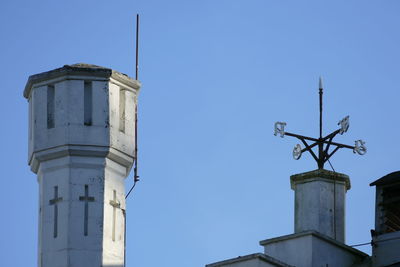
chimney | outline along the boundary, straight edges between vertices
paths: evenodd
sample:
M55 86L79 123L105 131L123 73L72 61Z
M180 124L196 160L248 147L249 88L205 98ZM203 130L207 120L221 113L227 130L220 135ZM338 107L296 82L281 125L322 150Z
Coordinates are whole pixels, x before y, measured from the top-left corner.
M291 187L295 192L295 233L313 230L343 243L345 242L345 199L346 193L350 188L350 180L347 175L322 169L318 169L310 172L292 175L290 178L291 182Z

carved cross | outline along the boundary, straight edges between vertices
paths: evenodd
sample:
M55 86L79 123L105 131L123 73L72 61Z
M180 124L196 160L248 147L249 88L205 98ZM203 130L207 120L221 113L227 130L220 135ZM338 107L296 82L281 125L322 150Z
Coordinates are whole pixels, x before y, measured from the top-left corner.
M116 194L116 190L113 190L113 200L110 200L110 204L113 208L113 213L112 230L112 241L115 241L115 236L116 218L116 210L117 208L120 209L120 203L121 202L117 201Z
M52 205L54 205L54 224L53 237L56 238L58 233L58 202L60 202L64 199L62 197L58 197L58 186L54 186L54 198L50 200L49 199L49 204Z
M88 185L85 185L85 194L84 196L80 196L79 199L80 201L84 201L85 202L84 211L84 235L87 236L88 234L88 210L89 212L88 205L89 207L88 203L90 202L94 202L95 200L95 198L89 196L89 189Z

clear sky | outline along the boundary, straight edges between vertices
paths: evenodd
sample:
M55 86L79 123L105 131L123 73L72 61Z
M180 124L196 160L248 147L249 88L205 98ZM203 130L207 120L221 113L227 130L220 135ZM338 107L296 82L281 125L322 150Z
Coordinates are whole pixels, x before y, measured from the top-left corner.
M139 148L141 180L127 202L127 267L173 266L177 267L200 266L216 261L261 251L258 241L293 232L294 195L289 182L290 175L316 169L316 164L307 153L298 161L292 160L292 149L299 141L286 137L282 139L273 135L274 121L287 121L287 131L318 137L318 76L323 75L325 86L324 133L337 129L337 121L350 114L350 127L348 132L335 140L352 145L356 139L364 139L369 150L365 156L358 156L350 150L340 150L331 160L335 170L350 175L352 187L347 196L347 244L369 242L374 222L374 190L368 184L390 172L399 170L399 128L400 70L400 1L337 0L333 1L211 0L196 1L172 0L103 1L99 0L37 1L3 0L0 11L1 103L2 124L0 133L3 152L0 156L2 174L0 179L2 215L0 221L1 266L37 266L38 188L36 178L27 165L27 102L21 94L29 75L80 62L102 65L132 75L134 71L134 22L136 12L141 14L140 79L143 85L139 100L140 109ZM133 183L129 176L127 187ZM361 248L369 253L370 247Z

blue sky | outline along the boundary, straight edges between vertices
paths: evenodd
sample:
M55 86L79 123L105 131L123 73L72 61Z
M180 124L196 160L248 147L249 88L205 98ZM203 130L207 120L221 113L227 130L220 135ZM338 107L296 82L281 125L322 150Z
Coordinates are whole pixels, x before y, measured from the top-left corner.
M318 136L318 76L324 76L325 133L335 130L340 119L350 114L350 130L335 140L350 144L359 138L367 141L368 153L361 157L348 150L338 151L331 161L337 171L350 175L352 187L347 196L347 243L351 245L370 241L369 230L374 227L374 190L368 184L390 172L399 170L398 159L399 107L400 35L399 2L395 0L375 1L343 0L332 1L212 0L198 1L158 0L116 1L21 1L3 1L0 13L2 93L0 108L3 123L1 132L3 152L0 157L2 176L0 180L2 209L0 249L3 253L1 266L36 266L37 239L38 187L35 176L27 165L27 103L21 94L29 75L80 62L102 65L132 75L134 71L134 22L136 12L141 14L140 79L143 85L139 100L140 117L139 144L141 181L128 201L127 266L172 266L176 267L201 266L215 261L261 251L258 241L293 232L293 194L289 181L290 175L316 169L316 163L306 154L298 161L292 160L292 149L297 142L294 138L278 138L273 135L274 121L287 121L287 131ZM127 187L132 184L129 177Z

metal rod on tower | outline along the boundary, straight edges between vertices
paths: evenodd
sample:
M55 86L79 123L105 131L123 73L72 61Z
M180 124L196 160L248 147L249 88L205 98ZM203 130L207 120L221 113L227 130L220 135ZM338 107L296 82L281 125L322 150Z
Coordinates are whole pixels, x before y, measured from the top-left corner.
M138 114L138 108L137 93L136 91L135 102L135 125L134 132L135 136L134 143L135 147L134 154L134 181L133 185L125 197L126 200L130 194L135 187L137 182L139 181L138 170L137 165L138 159L138 140L137 136L138 130L137 132ZM139 14L137 14L136 17L136 56L135 75L135 79L138 80L138 68L139 68L138 64L139 60L138 61L139 54L138 56L139 44ZM125 209L121 209L123 213L124 219L124 267L126 266L126 236L127 238L126 231L126 224L127 222L126 213Z
M138 131L137 123L138 123L137 101L136 99L135 114L135 154L134 152L135 156L134 175L134 182L135 184L138 180L139 182L138 169L138 137L137 139Z
M138 50L139 52L139 14L137 14L136 19L136 68L135 75L137 81L138 79L139 59Z
M322 119L323 103L322 104L323 96L323 92L322 77L320 77L319 80L319 103L320 119L319 123L320 129L320 138L322 138Z
M138 107L137 94L135 97L135 122L134 135L135 133L134 141L135 145L134 154L134 171L133 169L134 175L134 183L133 185L125 197L126 200L130 194L135 187L137 182L139 181L138 170L138 136ZM139 14L137 14L136 19L136 56L135 77L137 81L138 79L138 65L139 59L138 61L139 54L138 56L139 44Z
M140 179L137 173L138 169L137 167L138 163L137 157L138 155L138 140L137 136L138 132L138 105L137 97L136 95L135 102L135 151L134 155L135 155L134 175L134 182L136 182ZM136 19L136 80L138 80L138 71L139 65L138 67L139 58L138 60L139 54L138 56L139 44L139 14L137 14Z

